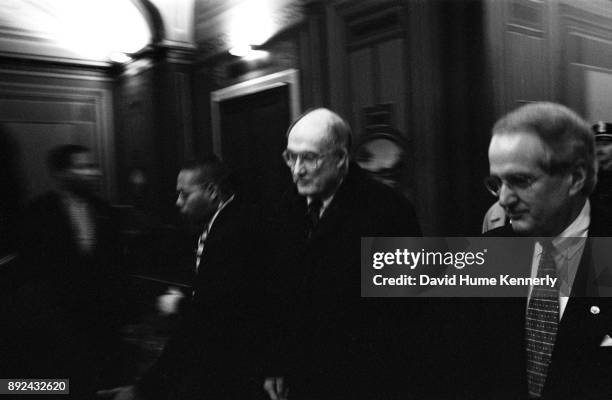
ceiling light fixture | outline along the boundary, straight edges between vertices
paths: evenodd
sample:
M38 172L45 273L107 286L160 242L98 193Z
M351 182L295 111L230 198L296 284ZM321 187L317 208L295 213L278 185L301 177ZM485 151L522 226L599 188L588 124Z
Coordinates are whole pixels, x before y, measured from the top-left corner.
M232 47L229 51L230 54L237 57L246 57L253 53L255 51L251 45L239 45Z
M230 54L237 57L240 57L246 60L255 60L267 57L270 54L266 51L260 50L261 46L251 45L239 45L231 48L229 51Z
M109 59L113 62L117 63L124 64L132 60L132 58L128 55L124 53L120 52L113 52L109 55Z

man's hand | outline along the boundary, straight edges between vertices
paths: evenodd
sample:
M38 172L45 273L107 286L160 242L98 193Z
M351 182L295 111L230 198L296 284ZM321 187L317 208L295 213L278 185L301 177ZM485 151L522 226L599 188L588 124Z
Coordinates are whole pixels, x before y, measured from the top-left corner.
M142 398L136 394L137 392L134 386L124 386L106 390L101 390L96 392L96 396L100 399L117 400L138 400Z
M185 296L181 290L175 287L169 287L167 292L157 298L157 309L159 313L163 316L167 316L178 313L179 305L181 301Z
M266 392L271 400L287 400L288 390L287 386L285 384L284 377L267 377L264 382L263 388Z

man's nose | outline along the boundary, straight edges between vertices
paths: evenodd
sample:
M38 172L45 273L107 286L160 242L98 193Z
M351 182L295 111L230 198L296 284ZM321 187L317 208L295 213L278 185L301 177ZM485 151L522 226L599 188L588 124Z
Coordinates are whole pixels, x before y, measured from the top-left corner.
M176 202L176 206L180 208L183 204L183 200L181 195L178 195L177 198Z
M293 175L298 176L303 175L305 172L305 167L303 162L302 162L300 157L297 157L297 158L294 165L293 166L292 171Z
M506 207L511 205L515 203L518 199L517 195L514 189L510 187L505 183L502 182L499 191L499 202L502 207Z

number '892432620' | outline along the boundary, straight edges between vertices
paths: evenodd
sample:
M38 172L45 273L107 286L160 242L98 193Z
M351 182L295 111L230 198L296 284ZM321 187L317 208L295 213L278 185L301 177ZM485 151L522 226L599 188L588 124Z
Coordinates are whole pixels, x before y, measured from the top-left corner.
M0 393L32 392L57 392L66 393L68 388L67 379L44 379L40 380L30 379L20 379L16 380L6 379L0 379Z

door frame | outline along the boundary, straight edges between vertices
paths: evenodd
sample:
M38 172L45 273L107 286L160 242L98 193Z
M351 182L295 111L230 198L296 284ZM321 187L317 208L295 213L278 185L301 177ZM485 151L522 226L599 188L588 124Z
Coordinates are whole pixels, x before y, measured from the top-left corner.
M299 74L298 69L288 69L286 70L256 78L221 89L211 92L211 111L213 152L221 159L223 159L222 151L220 102L233 99L268 90L280 87L287 86L289 94L289 103L290 113L292 120L296 119L299 115L301 111Z

